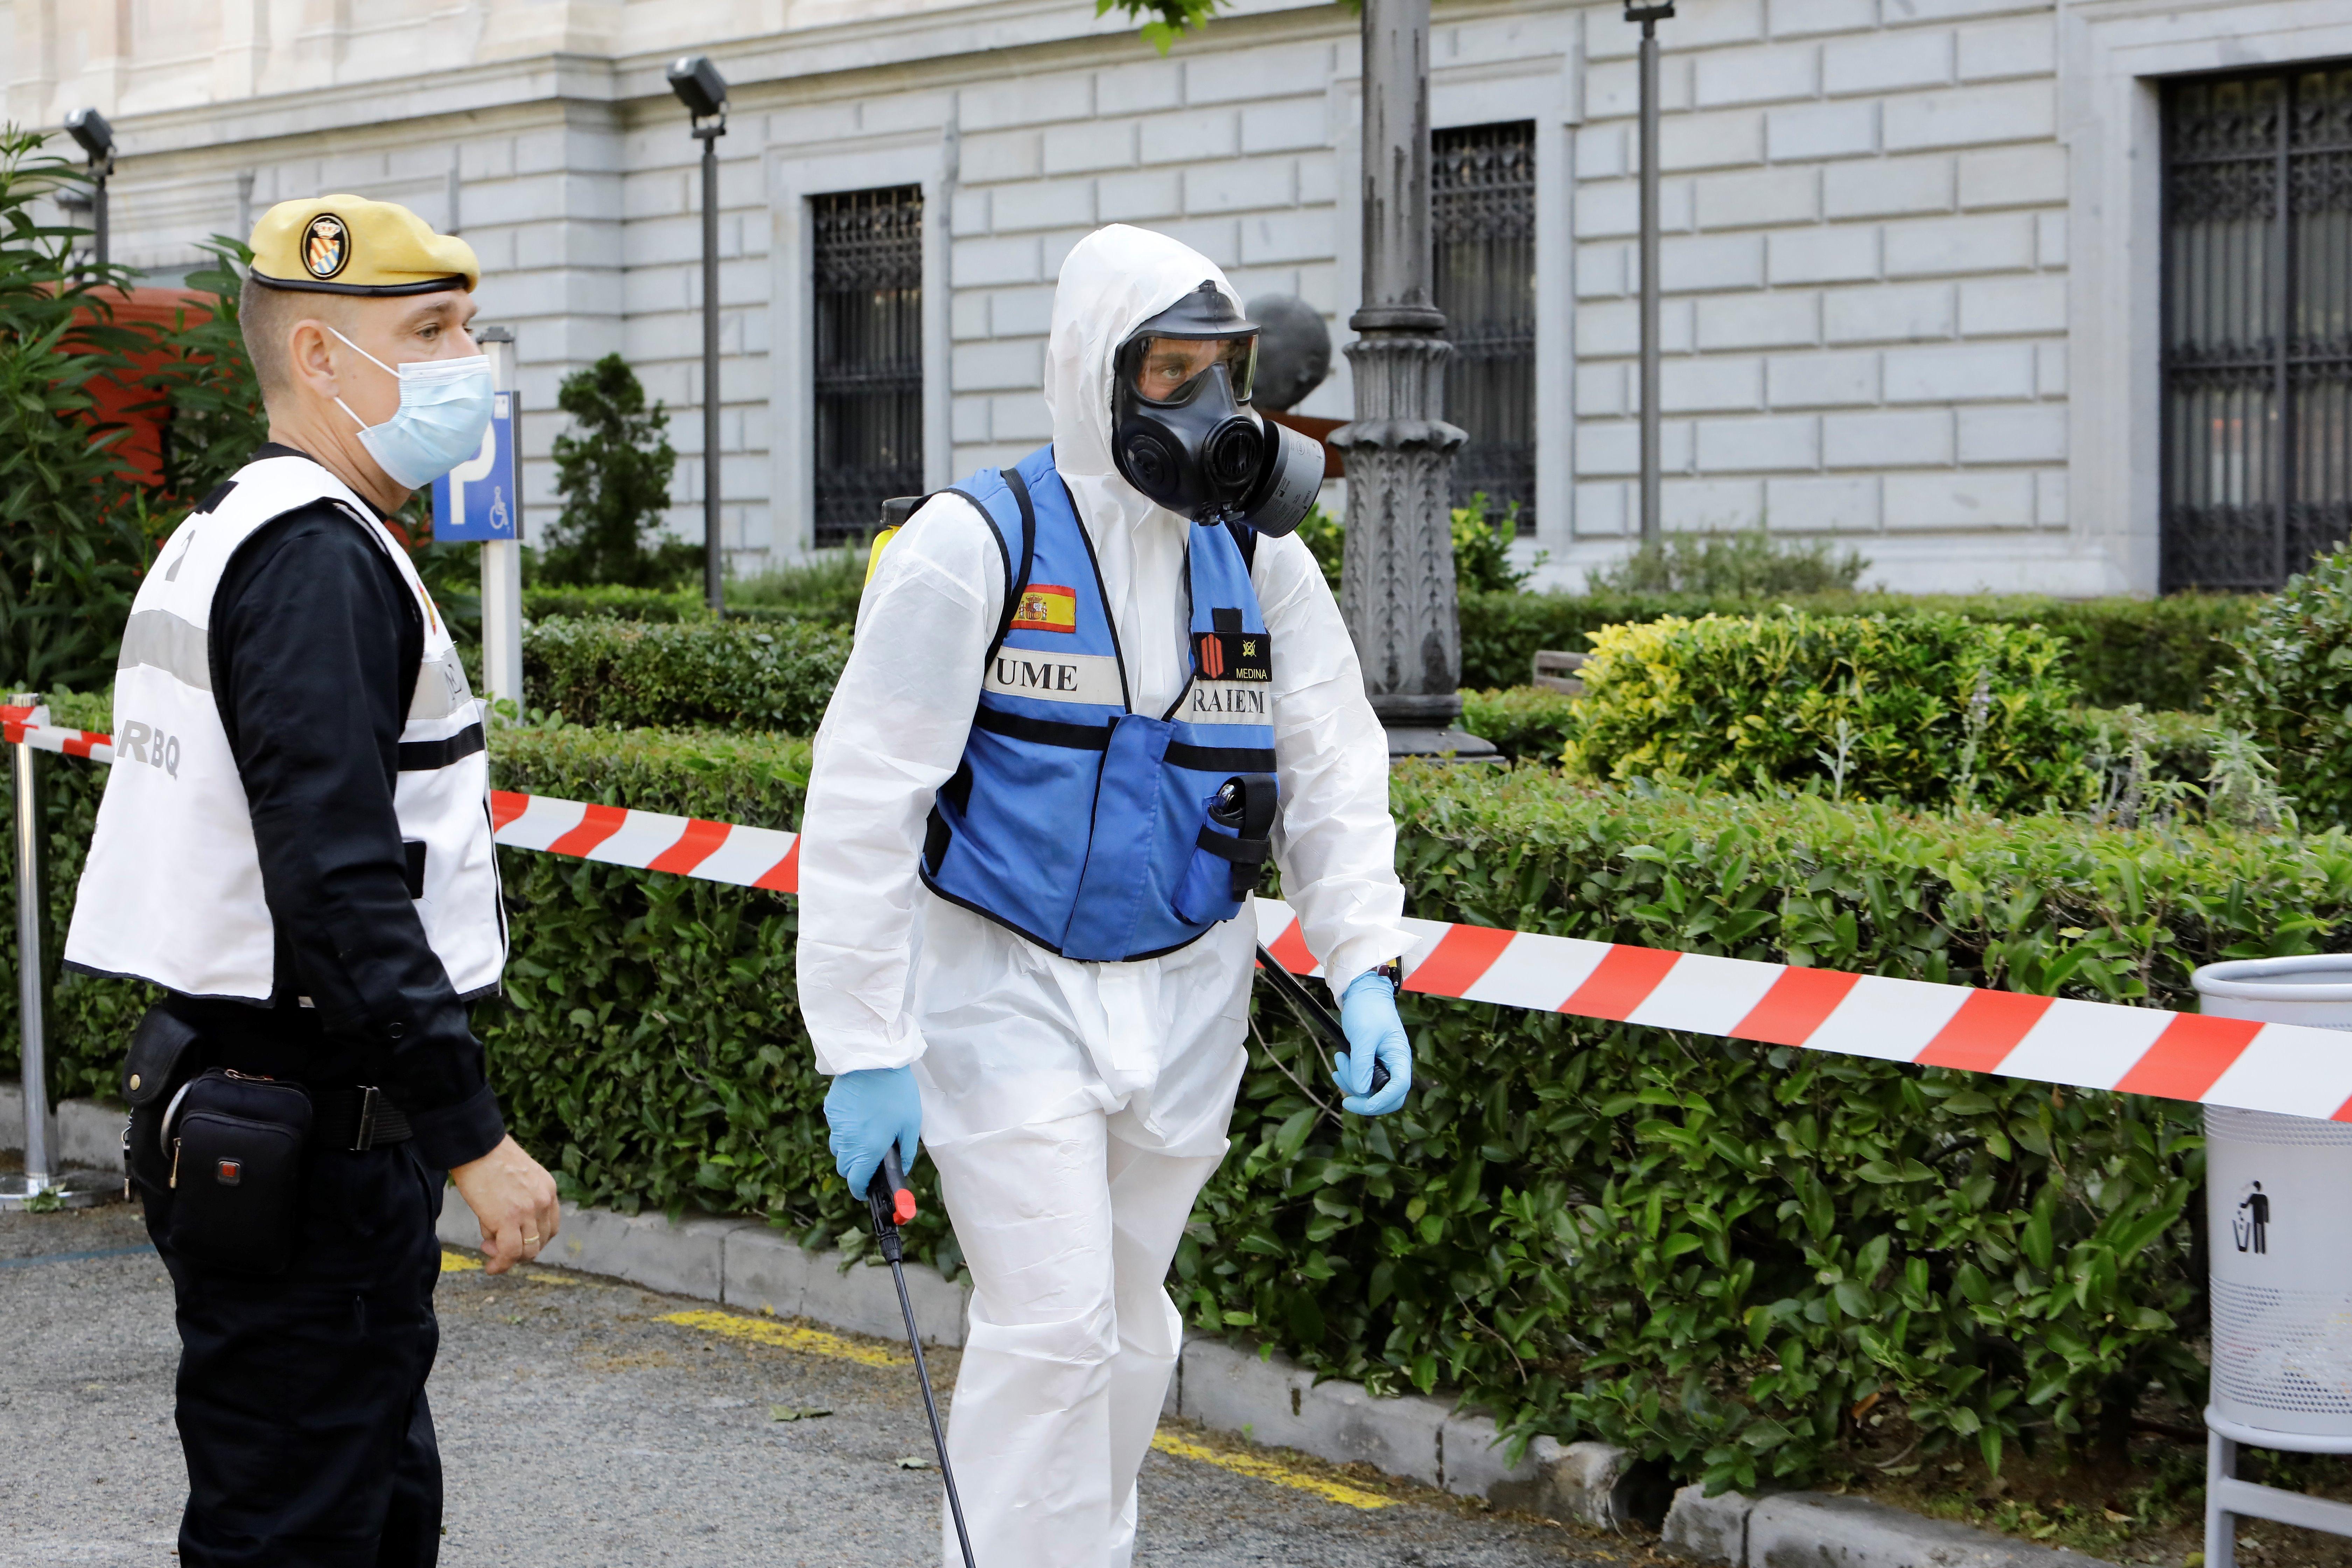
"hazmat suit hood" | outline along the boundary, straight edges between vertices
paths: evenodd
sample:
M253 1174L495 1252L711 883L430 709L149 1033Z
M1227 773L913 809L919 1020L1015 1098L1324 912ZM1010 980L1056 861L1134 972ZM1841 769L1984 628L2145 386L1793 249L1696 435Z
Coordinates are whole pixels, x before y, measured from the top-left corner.
M1208 281L1241 313L1241 302L1220 268L1195 250L1165 236L1121 224L1097 229L1075 247L1061 268L1055 300L1043 390L1052 420L1055 466L1071 486L1090 522L1099 527L1110 521L1087 503L1098 498L1132 525L1147 511L1158 511L1175 523L1190 527L1188 521L1150 502L1118 474L1111 453L1111 406L1117 350L1139 327Z

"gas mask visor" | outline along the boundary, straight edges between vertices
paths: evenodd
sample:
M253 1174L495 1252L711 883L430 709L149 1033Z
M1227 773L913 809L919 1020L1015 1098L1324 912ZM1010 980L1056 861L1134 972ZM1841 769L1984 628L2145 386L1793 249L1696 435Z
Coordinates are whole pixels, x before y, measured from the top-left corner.
M1117 352L1112 411L1113 458L1121 476L1151 500L1206 526L1237 518L1269 536L1292 532L1313 503L1324 470L1320 447L1309 438L1265 420L1248 406L1255 384L1257 331L1211 283L1142 324Z

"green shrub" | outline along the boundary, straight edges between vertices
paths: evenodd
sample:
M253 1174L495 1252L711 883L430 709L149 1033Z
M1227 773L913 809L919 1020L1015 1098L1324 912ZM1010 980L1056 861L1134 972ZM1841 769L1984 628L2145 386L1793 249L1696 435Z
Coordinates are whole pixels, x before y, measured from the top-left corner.
M1186 1232L1172 1282L1193 1325L1264 1338L1323 1371L1391 1387L1450 1388L1522 1431L1609 1439L1716 1482L1800 1484L1836 1470L1853 1431L1840 1415L1873 1394L1923 1426L1928 1447L2063 1438L2116 1426L2152 1382L2200 1399L2201 1271L2188 1216L2202 1171L2193 1107L1407 995L1422 1065L1406 1110L1377 1122L1332 1116L1318 1050L1276 1002L1264 1003L1228 1156ZM2352 914L2352 842L2184 830L2125 833L2064 818L1922 819L1827 802L1579 788L1547 770L1405 765L1392 780L1411 913L1571 936L2043 993L2186 1006L2189 968L2218 958L2315 950ZM761 1214L807 1240L861 1234L832 1168L792 976L796 904L781 896L520 851L500 851L516 921L506 1001L476 1009L509 1121L579 1203ZM572 727L500 731L491 752L499 786L778 827L799 820L808 750L785 738L615 732ZM52 1015L59 1092L103 1092L142 994L135 985L68 979ZM68 763L52 770L53 910L63 917L102 771ZM956 1247L926 1203L916 1249L953 1268Z
M1464 690L1462 728L1494 743L1506 757L1556 763L1566 742L1572 698L1546 687L1520 686L1499 690Z
M1517 532L1518 503L1511 502L1500 518L1490 518L1487 495L1475 491L1467 506L1453 509L1450 519L1458 593L1519 592L1534 574L1534 567L1514 567L1508 552Z
M704 568L704 548L664 534L648 540L646 533L667 511L676 454L667 439L667 412L658 401L648 406L642 384L624 357L615 352L565 378L558 390L558 407L574 420L574 429L556 436L552 449L562 510L540 544L534 565L549 583L616 584L646 588L674 588L695 578Z
M88 185L85 168L46 153L44 136L0 124L0 693L109 679L137 576L149 557L153 523L118 450L124 430L100 421L92 384L107 378L135 382L127 354L147 346L144 335L110 324L110 294L134 278L125 268L96 268L69 247L88 231L40 224L32 205L59 189Z
M2223 721L2251 734L2279 768L2279 784L2305 812L2320 822L2352 823L2352 552L2322 557L2266 601L2231 642L2227 661L2213 679L2213 707Z
M163 444L163 492L177 507L191 506L247 463L268 438L268 423L257 376L244 345L237 316L245 269L253 255L244 241L216 234L198 246L210 261L187 274L186 287L210 297L206 303L176 309L172 323L154 331L154 341L169 355L142 379L142 385L167 412L169 437Z
M521 638L527 707L562 712L571 721L591 725L740 728L814 733L847 657L849 637L830 627L787 620L765 624L707 619L669 623L551 617L530 624Z
M1517 595L1534 574L1534 567L1521 568L1513 565L1508 552L1517 531L1517 503L1512 503L1500 519L1489 519L1487 496L1477 491L1467 506L1452 509L1450 521L1458 594ZM1340 589L1345 547L1345 523L1318 504L1299 525L1296 533L1309 547L1335 595ZM1525 668L1513 679L1525 679Z
M2084 727L2071 710L2074 689L2056 672L2063 649L2048 633L1940 615L1830 616L1792 612L1752 617L1667 618L1601 631L1580 675L1587 690L1572 710L1564 760L1571 773L1589 778L1696 783L1769 791L1812 787L1837 797L2008 810L2063 809L2085 804L2092 785L2084 762Z
M728 614L803 619L845 627L854 626L866 578L868 552L862 548L820 551L804 560L759 575L730 581L726 589Z
M1834 595L1766 599L1612 593L1465 594L1459 606L1465 687L1506 687L1527 682L1538 649L1586 650L1588 634L1608 625L1654 620L1664 616L1748 615L1769 612L1782 604L1820 614L1867 614L1943 611L1990 623L2040 626L2064 640L2085 700L2104 708L2137 703L2149 710L2191 710L2203 705L2211 674L2226 656L2223 639L2248 623L2261 600L2249 596L2179 595L2158 599L2110 598L2072 601L2036 596Z
M614 584L564 584L530 582L522 588L522 613L528 621L551 617L594 618L667 623L708 618L709 611L700 592L689 589L649 589Z
M1750 597L1853 591L1870 562L1852 549L1841 553L1832 540L1799 541L1776 537L1761 528L1727 532L1675 533L1641 546L1617 565L1587 573L1588 589L1593 593L1681 594Z

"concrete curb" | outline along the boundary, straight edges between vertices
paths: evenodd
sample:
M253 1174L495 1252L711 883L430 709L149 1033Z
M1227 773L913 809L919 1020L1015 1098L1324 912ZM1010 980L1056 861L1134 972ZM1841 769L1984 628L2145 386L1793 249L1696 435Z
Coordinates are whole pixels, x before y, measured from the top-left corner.
M2116 1568L2103 1560L2021 1542L1948 1521L1928 1519L1864 1499L1803 1492L1753 1498L1731 1491L1708 1499L1693 1485L1676 1491L1664 1528L1662 1546L1668 1554L1689 1561L1734 1568Z
M1613 1528L1632 1521L1638 1500L1624 1452L1606 1445L1537 1439L1517 1464L1506 1464L1493 1421L1418 1395L1376 1399L1358 1384L1317 1381L1289 1360L1215 1339L1191 1338L1183 1348L1165 1413L1339 1463L1361 1463L1451 1492L1569 1521ZM841 1268L837 1252L810 1252L759 1220L622 1215L566 1205L556 1242L539 1263L604 1275L663 1291L891 1340L905 1332L894 1286L879 1264ZM905 1270L925 1342L960 1349L967 1322L969 1289L911 1262ZM450 1246L479 1247L479 1225L453 1188L446 1194L438 1236Z
M68 1100L54 1106L49 1143L55 1162L62 1167L89 1169L119 1173L121 1167L121 1136L127 1114L121 1110L86 1100ZM0 1152L21 1152L24 1147L24 1105L22 1089L15 1084L0 1086Z
M1507 1463L1493 1420L1422 1395L1377 1398L1358 1384L1317 1380L1287 1358L1223 1339L1187 1337L1164 1408L1169 1415L1337 1463L1361 1463L1454 1494L1605 1531L1658 1520L1658 1482L1628 1451L1606 1444L1536 1438L1517 1463ZM622 1214L566 1205L556 1245L539 1263L619 1279L663 1292L895 1341L905 1331L894 1287L879 1259L842 1269L837 1253L808 1251L760 1220ZM1919 1516L1861 1499L1798 1492L1755 1499L1730 1492L1709 1500L1694 1485L1675 1491L1664 1513L1662 1547L1672 1556L1727 1568L2116 1568L2101 1561ZM56 1107L54 1147L62 1165L118 1170L123 1112L89 1100L68 1100ZM905 1272L925 1343L960 1349L965 1341L970 1289L913 1262ZM454 1187L447 1190L437 1235L447 1245L478 1247L479 1225ZM22 1149L22 1091L0 1085L0 1152Z

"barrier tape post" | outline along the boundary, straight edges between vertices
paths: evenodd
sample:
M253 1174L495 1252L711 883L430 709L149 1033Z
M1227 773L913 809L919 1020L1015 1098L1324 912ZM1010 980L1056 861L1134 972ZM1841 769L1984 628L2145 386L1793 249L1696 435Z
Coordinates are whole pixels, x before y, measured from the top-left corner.
M41 949L42 906L38 877L39 818L35 752L29 729L20 731L13 746L14 812L22 1080L25 1120L24 1170L20 1175L0 1175L0 1210L90 1207L107 1200L115 1184L90 1173L55 1173L46 1068ZM26 727L47 723L47 711L33 694L12 697L10 709L22 710Z

